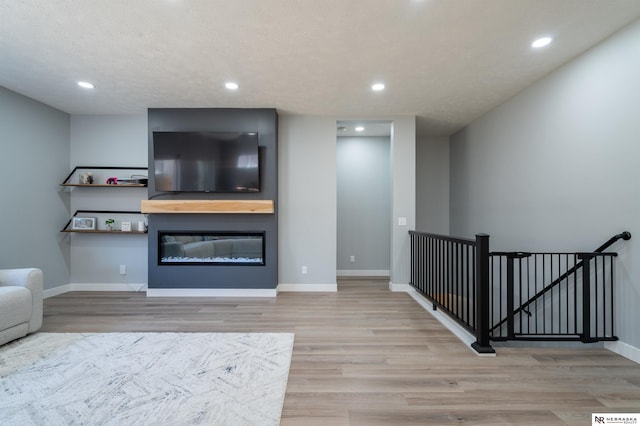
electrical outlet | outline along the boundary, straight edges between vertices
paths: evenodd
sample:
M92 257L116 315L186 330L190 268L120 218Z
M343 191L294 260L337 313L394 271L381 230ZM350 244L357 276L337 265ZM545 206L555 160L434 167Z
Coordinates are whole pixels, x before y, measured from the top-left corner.
M308 273L308 269L307 266L302 266L301 271L302 274L306 274Z
M353 263L355 262L355 256L351 255L350 258L350 262Z
M126 269L126 265L120 265L120 275L125 275L127 274Z

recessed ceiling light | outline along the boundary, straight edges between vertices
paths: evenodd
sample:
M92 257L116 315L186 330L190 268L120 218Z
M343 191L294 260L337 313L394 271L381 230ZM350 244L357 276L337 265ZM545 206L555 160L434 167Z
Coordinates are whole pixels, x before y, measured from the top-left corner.
M532 47L536 48L540 48L546 46L551 43L553 39L550 37L543 37L534 41L531 45Z
M361 132L365 130L366 129L362 126L357 126L359 127L355 127L355 129L357 132Z
M230 90L237 90L239 87L237 83L231 82L227 82L226 84L225 82L225 87Z
M81 87L87 89L93 89L95 86L91 83L84 81L79 81L77 84Z
M372 90L377 91L381 91L385 89L385 85L382 83L376 83L371 86L371 88Z

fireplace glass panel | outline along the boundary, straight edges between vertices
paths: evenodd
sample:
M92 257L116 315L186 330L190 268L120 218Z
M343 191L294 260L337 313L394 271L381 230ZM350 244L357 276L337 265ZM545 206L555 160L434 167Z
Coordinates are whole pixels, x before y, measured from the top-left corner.
M208 231L206 232L160 232L158 240L159 244L159 264L199 264L222 265L265 265L264 258L264 232L225 232Z

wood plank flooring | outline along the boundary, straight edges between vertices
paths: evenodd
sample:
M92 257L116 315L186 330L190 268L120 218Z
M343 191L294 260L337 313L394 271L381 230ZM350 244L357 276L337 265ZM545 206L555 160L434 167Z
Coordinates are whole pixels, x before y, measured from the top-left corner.
M640 365L603 349L497 348L497 357L478 357L406 294L389 292L387 280L339 280L338 293L281 293L275 298L230 299L226 298L147 298L142 293L69 293L44 300L44 332L174 331L189 332L295 332L295 341L290 373L281 421L281 425L458 425L591 425L591 412L640 412Z

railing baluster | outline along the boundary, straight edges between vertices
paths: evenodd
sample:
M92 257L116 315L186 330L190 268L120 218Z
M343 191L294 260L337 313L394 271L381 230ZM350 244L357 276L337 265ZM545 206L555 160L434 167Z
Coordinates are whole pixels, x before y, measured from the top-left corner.
M469 266L468 261L468 246L464 245L461 245L462 253L462 266L463 264L462 273L462 289L463 309L464 319L467 323L469 321L471 300L468 296L468 270Z
M528 262L528 258L519 258L519 265L521 278L521 282L526 288L527 299L525 300L530 300L531 296L530 291L529 273ZM527 314L526 319L526 330L527 334L531 333L531 316ZM524 303L525 301L520 302Z
M598 278L598 265L597 258L593 258L594 274L594 299L592 305L594 309L593 313L595 326L593 331L596 334L592 337L598 337L599 335L598 319L599 315L599 292L600 282Z
M423 264L418 266L419 271L417 273L419 280L420 284L418 288L420 291L424 291L426 283L425 276L426 271L428 268L430 263L429 260L429 252L425 248L425 238L422 236L416 236L415 241L416 247L419 253L421 258L424 259Z
M610 260L610 281L611 289L610 294L611 302L610 301L611 308L610 313L611 333L611 337L615 336L614 335L614 314L615 310L614 287L614 263L613 265L614 258L612 257L608 260Z
M504 298L503 289L505 287L503 284L504 282L502 274L504 266L503 263L503 258L504 257L500 256L500 284L499 282L500 288L500 318L502 318L506 315L504 315L503 304L502 302ZM508 315L508 311L507 309L507 313ZM501 335L502 337L502 332Z
M428 263L428 258L427 260L423 253L420 249L420 244L421 238L417 237L415 239L412 235L410 243L411 248L412 268L410 272L412 282L414 286L419 288L422 284L420 278L420 272L424 266L422 265ZM421 261L420 257L424 257L422 261Z
M534 265L534 290L536 294L539 292L538 285L538 255L534 253L533 257ZM540 321L536 319L536 332L540 332L539 331L540 326L544 327L544 303L543 305L543 309L542 324L540 324ZM537 300L535 301L536 305L536 311L537 309L538 302Z
M478 306L479 300L478 302L476 289L477 283L476 275L477 271L476 267L477 263L476 258L477 247L473 245L473 249L471 249L471 256L472 260L470 265L474 265L471 268L472 281L472 286L470 290L470 295L473 299L472 305L474 308L473 314L470 318L470 323L475 331L478 325L476 318L477 318Z
M606 313L607 299L607 284L608 284L606 279L607 275L606 271L607 269L606 259L601 257L602 269L602 285L603 289L602 316L603 327L602 336L605 337L609 335L607 325L607 317Z
M542 326L542 332L545 333L547 332L547 293L543 293L542 296L543 321ZM546 274L547 270L547 256L544 254L542 254L542 285L544 288L544 283L547 276Z
M582 292L583 297L582 304L583 308L582 329L582 341L588 344L591 340L591 311L590 277L590 262L588 258L582 257L580 258L584 260L582 270L583 268Z
M564 293L565 297L565 317L564 330L567 335L569 331L569 323L570 319L569 314L569 305L568 282L568 276L564 281L565 289ZM569 254L563 255L565 262L565 266L564 270L565 272L569 270Z
M446 256L445 254L447 266L446 264L447 279L445 283L445 287L443 292L441 295L442 300L445 300L445 303L453 310L450 296L452 289L455 284L453 281L454 277L453 276L453 243L447 240L446 247L447 245Z
M508 256L506 260L507 262L507 278L506 295L507 325L507 339L514 339L514 304L515 300L514 283L514 256Z
M439 240L437 241L438 251L438 279L436 287L433 296L437 298L439 293L441 293L443 285L444 279L444 248L445 242Z
M461 300L461 292L460 287L461 289L460 276L461 276L460 271L461 262L460 253L460 245L457 243L455 243L455 254L456 252L455 259L456 259L455 264L455 277L456 275L455 281L456 293L455 291L456 303L455 302L456 310L456 314L464 319L464 316L462 311Z
M434 288L437 277L437 254L435 241L433 238L429 238L430 249L431 253L431 274L430 272L431 277L429 282L428 293L432 293Z
M578 334L578 274L573 274L573 332L574 334ZM578 262L578 258L574 253L573 258L573 263L575 266Z

